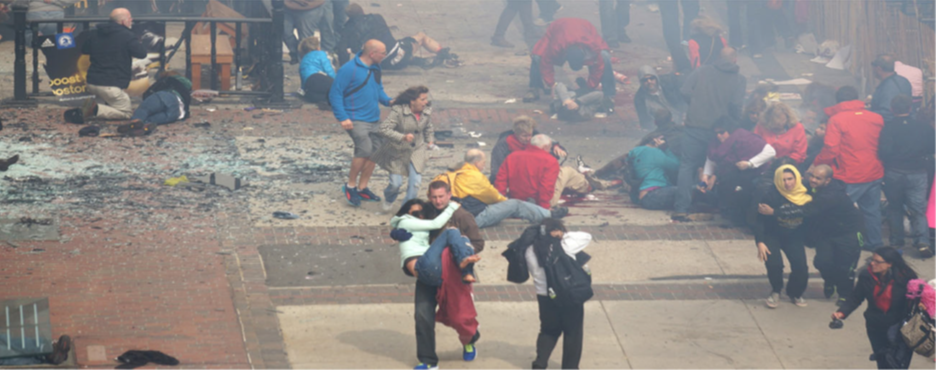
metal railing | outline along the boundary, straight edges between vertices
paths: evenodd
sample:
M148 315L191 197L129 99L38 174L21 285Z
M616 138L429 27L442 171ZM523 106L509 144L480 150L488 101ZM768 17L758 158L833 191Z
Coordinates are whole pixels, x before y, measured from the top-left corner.
M244 52L262 67L264 83L260 84L266 89L258 91L225 90L222 94L263 96L270 103L280 103L284 101L283 85L282 44L284 29L283 0L273 0L273 13L271 18L228 18L144 16L134 18L134 22L176 23L185 23L184 31L167 57L164 34L160 46L159 67L161 72L178 50L183 41L185 46L186 78L192 79L191 36L196 23L208 23L210 31L210 86L212 90L219 90L217 54L217 23L233 23L235 27L235 48L233 48L233 72L238 75L244 62ZM14 90L14 101L27 102L30 96L43 96L40 92L39 61L38 54L40 47L38 32L39 24L55 22L58 33L62 33L66 24L74 23L82 25L84 31L89 31L92 23L110 22L109 17L69 17L58 19L43 19L30 21L26 19L27 8L23 6L14 6L12 10L15 31ZM26 47L32 47L32 92L27 94ZM249 25L249 41L243 51L243 24ZM32 45L26 45L26 29L32 30Z

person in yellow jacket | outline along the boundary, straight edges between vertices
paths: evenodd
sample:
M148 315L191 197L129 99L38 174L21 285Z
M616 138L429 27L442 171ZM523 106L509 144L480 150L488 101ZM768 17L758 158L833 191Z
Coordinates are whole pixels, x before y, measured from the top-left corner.
M555 207L549 210L532 203L515 199L509 199L498 192L482 172L486 162L485 154L481 150L471 149L466 152L463 164L434 178L433 181L439 180L448 183L452 189L453 197L458 199L464 209L473 215L479 228L483 228L495 225L507 218L519 218L534 224L539 223L545 218L562 218L568 213L568 209L564 207Z

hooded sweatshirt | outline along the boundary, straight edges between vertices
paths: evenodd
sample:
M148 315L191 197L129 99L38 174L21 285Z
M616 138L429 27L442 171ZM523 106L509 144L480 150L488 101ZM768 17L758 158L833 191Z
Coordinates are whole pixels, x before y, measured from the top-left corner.
M329 101L333 109L334 116L339 122L347 119L366 122L375 123L380 120L380 103L388 107L391 99L385 92L381 79L381 69L379 64L368 66L360 59L360 52L353 60L343 65L339 70L329 93ZM363 84L363 87L352 93L350 92Z
M721 61L716 64L703 66L695 70L687 79L681 90L682 94L690 99L684 126L711 129L716 120L723 116L739 118L745 94L746 84L746 78L739 73L739 66L732 62Z
M440 229L448 223L453 214L460 206L456 203L450 203L435 219L429 220L420 219L408 214L400 216L394 216L391 220L391 227L404 229L411 233L412 237L409 240L400 242L399 245L401 256L401 267L405 266L405 261L409 258L423 255L430 247L429 236L431 231Z
M652 75L657 81L657 88L655 92L651 92L650 89L642 84L634 97L634 104L642 127L650 127L654 120L654 115L657 110L662 108L670 111L674 120L679 120L685 108L685 104L679 95L678 88L678 83L673 75L669 75L659 76L654 68L645 64L639 70L639 76L641 80L648 75Z
M146 57L146 50L133 32L128 28L114 22L106 22L98 25L89 38L82 46L82 54L89 54L91 63L87 73L87 83L92 85L114 87L124 89L128 87L132 77L132 62L133 58L141 59Z
M874 181L883 177L884 173L882 164L878 157L879 136L883 126L883 119L879 114L866 110L862 101L856 100L842 102L826 109L826 113L829 117L823 149L814 161L814 165L827 164L834 168L834 178L842 181L847 184L856 184Z

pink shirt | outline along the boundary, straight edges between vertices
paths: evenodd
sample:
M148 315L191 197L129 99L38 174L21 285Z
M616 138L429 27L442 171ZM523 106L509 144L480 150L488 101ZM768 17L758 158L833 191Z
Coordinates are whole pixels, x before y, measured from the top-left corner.
M908 79L911 85L911 92L913 97L923 97L923 90L924 82L922 69L904 64L897 60L894 67L896 74L905 78Z

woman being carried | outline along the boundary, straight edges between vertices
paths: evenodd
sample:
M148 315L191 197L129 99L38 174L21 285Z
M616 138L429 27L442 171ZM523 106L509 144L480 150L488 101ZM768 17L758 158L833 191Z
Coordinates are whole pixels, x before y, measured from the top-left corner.
M467 237L462 236L457 228L449 227L440 233L430 246L429 239L430 232L445 227L452 215L461 205L455 202L450 202L447 208L439 215L431 220L424 219L424 210L431 209L425 202L418 199L413 199L404 203L400 210L391 220L391 227L405 230L413 234L410 239L399 243L401 255L401 264L406 274L414 276L423 283L433 286L442 286L442 252L446 246L451 247L451 251L462 272L463 282L468 283L476 282L473 273L473 264L481 259L476 255Z

